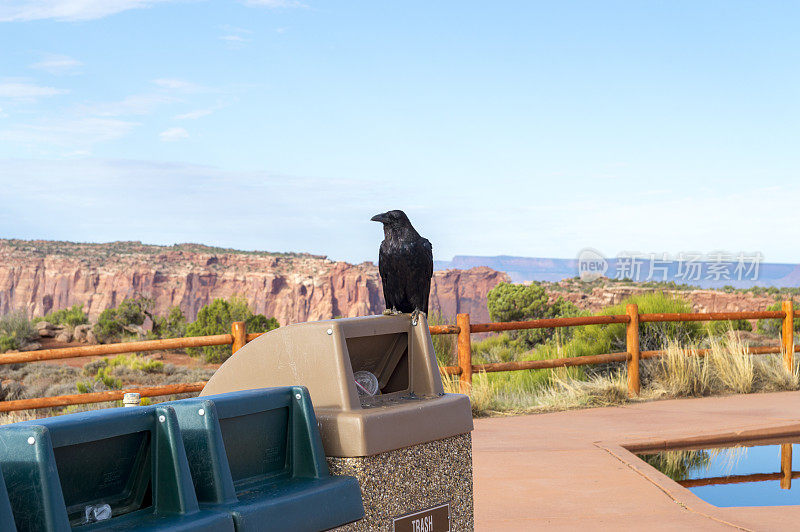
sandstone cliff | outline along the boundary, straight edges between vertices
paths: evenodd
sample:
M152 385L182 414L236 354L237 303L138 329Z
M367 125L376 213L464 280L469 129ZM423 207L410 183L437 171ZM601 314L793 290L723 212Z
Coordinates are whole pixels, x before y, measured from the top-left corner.
M179 306L191 321L199 309L215 298L226 298L236 295L246 298L255 312L276 317L281 324L323 319L339 316L348 317L380 313L384 309L380 279L376 266L370 262L355 265L306 254L286 254L259 252L241 252L198 245L155 246L132 242L118 242L105 244L78 244L65 242L0 240L0 314L22 308L31 316L39 316L81 302L91 319L128 297L142 295L155 299L157 313L164 313L172 306ZM483 267L469 270L435 271L431 291L431 311L451 317L460 312L470 312L473 321L489 321L485 294L498 283L509 279L506 274Z

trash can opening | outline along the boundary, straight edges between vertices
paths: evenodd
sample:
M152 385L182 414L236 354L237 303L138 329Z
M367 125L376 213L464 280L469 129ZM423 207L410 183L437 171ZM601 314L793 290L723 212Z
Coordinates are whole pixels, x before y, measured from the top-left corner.
M151 465L151 431L140 431L110 438L59 447L55 447L53 451L69 520L73 527L91 523L94 519L87 520L86 510L88 506L96 507L110 505L111 517L115 517L152 506Z
M408 333L403 333L384 334L371 336L353 337L346 338L347 350L354 375L362 371L369 372L377 378L380 395L408 392L410 380L409 373L409 364ZM368 394L372 396L379 394Z

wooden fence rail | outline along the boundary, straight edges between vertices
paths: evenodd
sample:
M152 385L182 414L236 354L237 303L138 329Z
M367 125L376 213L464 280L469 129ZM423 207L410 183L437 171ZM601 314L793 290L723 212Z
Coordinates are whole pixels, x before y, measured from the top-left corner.
M792 301L783 301L781 311L752 311L705 313L666 313L640 314L636 304L626 306L626 314L618 315L546 319L518 322L470 324L469 314L458 314L456 320L458 329L457 354L458 365L442 368L445 373L459 376L459 388L462 393L469 393L472 385L472 376L474 372L510 371L539 369L618 362L627 362L628 396L637 396L640 391L639 360L661 356L663 351L639 351L640 323L667 322L722 321L765 319L782 319L781 347L749 347L748 352L752 354L784 353L784 362L787 368L793 368L793 355L796 350L794 343L794 322L795 316ZM626 324L626 352L555 359L474 365L471 360L471 333L479 333L542 328L549 328L612 324ZM708 350L695 350L690 351L700 356L706 355Z
M792 301L783 301L781 311L754 311L710 313L639 314L636 304L628 305L625 314L617 315L543 319L517 322L471 324L469 314L457 314L455 325L430 325L431 335L448 334L457 335L457 365L442 367L444 373L458 376L460 392L468 394L471 390L473 373L548 369L553 368L623 362L627 363L628 391L630 396L638 395L640 390L639 365L640 360L661 356L665 351L639 351L640 323L660 322L721 321L748 319L782 319L780 347L764 346L749 347L748 352L753 355L783 353L785 366L793 369L793 355L800 347L794 345L794 325L795 313ZM471 334L543 328L553 328L610 324L626 324L626 348L624 352L553 359L484 364L472 364ZM230 334L129 342L34 351L0 355L0 365L35 362L68 358L95 356L208 346L231 345L233 353L264 333L247 333L244 322L233 322ZM94 403L120 400L126 392L137 392L143 397L152 397L199 392L206 383L198 382L189 384L179 384L7 401L0 401L0 412ZM709 349L690 350L693 355L705 356Z

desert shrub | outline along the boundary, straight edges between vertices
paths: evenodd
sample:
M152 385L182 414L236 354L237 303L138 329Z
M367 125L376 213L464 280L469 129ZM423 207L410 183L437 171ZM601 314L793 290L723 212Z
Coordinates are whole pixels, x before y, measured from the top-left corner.
M169 309L167 316L156 316L152 317L153 325L152 333L158 338L178 338L186 335L187 323L186 317L178 306L174 306Z
M782 319L759 319L757 322L757 331L761 334L772 336L777 336L781 334L782 326ZM766 311L780 311L782 306L781 302L777 302L767 307ZM794 329L795 333L800 332L800 320L795 320L794 325ZM793 304L796 314L800 307L800 303L794 302Z
M275 318L268 318L261 314L253 314L244 298L233 297L228 300L220 299L215 299L199 311L195 322L188 325L186 329L186 336L201 336L223 334L230 334L231 324L236 321L245 321L248 333L266 332L280 326ZM188 353L194 356L202 355L207 362L221 362L225 360L232 354L229 346L204 346L206 347L186 349Z
M28 318L25 310L17 310L0 317L0 352L3 352L14 349L18 349L22 346L33 341L38 338L38 334L35 328Z
M83 373L92 379L88 381L80 381L75 384L79 393L86 393L106 389L121 389L124 382L133 382L141 379L143 374L163 373L165 368L163 362L151 359L135 354L129 355L120 355L110 359L101 359L87 363L83 369Z
M523 354L527 349L527 345L518 339L514 338L506 331L497 335L491 336L479 341L472 342L471 348L473 363L479 364L505 362L520 360Z
M273 317L268 318L262 314L253 314L244 320L246 325L247 331L251 333L260 333L269 331L279 327L278 321Z
M97 322L93 328L94 333L100 342L106 342L110 340L118 338L124 331L117 314L116 309L105 309L99 316Z
M751 323L745 319L740 319L738 320L704 322L704 327L707 334L711 336L718 336L726 333L730 331L745 331L749 332L753 330Z
M13 338L7 335L0 335L0 353L3 353L7 351L17 349L19 346L18 342Z
M117 307L104 310L100 315L97 322L94 327L94 332L100 342L111 342L116 341L126 336L130 336L135 335L135 331L131 326L141 326L148 315L149 309L153 304L152 299L137 297L123 300Z
M573 304L560 297L551 303L547 293L542 285L535 282L529 285L501 283L488 292L487 299L487 305L492 321L502 322L523 321L538 319L574 316L580 315L580 310ZM544 342L556 336L562 341L566 340L571 334L572 330L560 328L558 329L544 328L508 332L511 338L522 343L528 348Z
M112 359L107 359L105 360L107 367L113 368L119 366L149 373L162 371L164 367L163 362L146 358L135 354L130 355L119 355Z
M34 324L40 321L46 321L53 324L60 325L66 325L74 327L80 325L88 323L88 317L83 310L83 304L76 304L67 309L62 309L49 313L42 317L38 317L33 319Z
M626 351L626 324L611 324L609 325L594 325L578 327L570 344L571 350L581 355L590 355ZM641 323L639 333L641 350L659 350L672 341L689 344L699 340L703 334L703 325L698 322L656 322L654 323ZM616 315L625 314L627 304L636 303L640 313L687 313L692 311L689 302L681 298L669 296L659 292L633 296L618 304L605 308L597 314L602 315Z

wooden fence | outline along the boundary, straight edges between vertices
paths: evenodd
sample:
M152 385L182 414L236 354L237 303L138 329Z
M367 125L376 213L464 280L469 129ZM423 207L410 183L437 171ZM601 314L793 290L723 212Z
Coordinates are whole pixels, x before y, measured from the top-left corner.
M470 393L473 373L543 369L617 362L627 362L628 391L630 396L638 396L640 389L639 360L661 356L664 351L639 351L639 324L652 322L723 321L745 319L782 319L781 347L749 347L748 352L755 355L760 354L783 353L785 365L791 369L795 350L793 325L795 317L792 301L783 301L781 311L758 311L707 313L640 314L635 304L627 305L626 314L618 315L544 319L520 322L486 323L471 324L469 314L458 314L455 325L430 326L431 334L457 334L457 365L442 367L445 373L458 376L461 393ZM564 358L484 364L473 364L471 354L471 334L515 330L613 324L626 324L626 352ZM261 333L247 334L244 322L234 322L230 334L130 342L43 350L0 355L0 365L24 363L70 358L209 346L231 345L233 354L248 342L258 337ZM0 412L14 411L120 400L126 392L136 392L145 398L202 391L205 381L195 383L170 385L7 401L0 401ZM708 350L695 350L696 355L704 356Z

